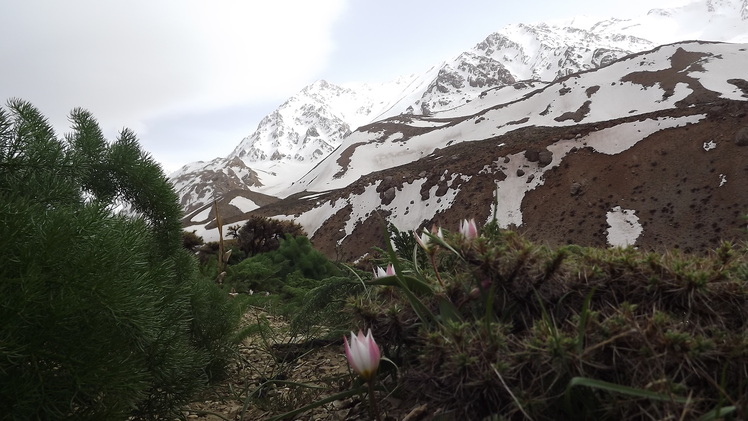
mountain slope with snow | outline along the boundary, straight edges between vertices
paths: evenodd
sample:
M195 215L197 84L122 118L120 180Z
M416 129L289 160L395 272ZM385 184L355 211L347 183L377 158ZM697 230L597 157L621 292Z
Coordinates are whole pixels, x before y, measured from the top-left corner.
M345 251L347 259L367 253L369 245L377 243L380 223L392 223L403 231L434 223L453 228L461 218L474 217L485 222L496 216L501 226L515 227L545 242L589 244L599 246L633 244L646 247L675 246L694 251L717 245L721 238L742 238L748 199L741 191L748 176L748 84L742 69L748 67L748 45L698 43L692 42L665 46L621 60L601 69L567 77L514 102L488 105L482 113L448 118L400 116L365 126L348 137L337 151L304 177L296 195L256 211L260 214L301 222L316 244L330 253ZM712 231L708 236L697 228L708 226ZM623 229L635 221L637 230Z
M177 182L184 207L191 216L205 211L215 199L233 200L235 204L252 202L249 196L258 193L274 198L297 198L307 192L346 189L356 180L380 171L421 160L458 143L500 137L518 130L536 127L570 127L659 112L693 100L693 76L663 86L622 79L594 83L592 73L618 74L620 66L639 67L643 73L666 72L673 67L666 61L646 54L638 56L641 62L621 59L688 34L722 34L722 39L737 41L748 37L747 0L703 0L682 8L652 11L647 15L634 20L576 18L565 22L509 25L461 54L419 75L413 75L383 84L337 86L321 80L305 88L264 119L255 133L242 140L229 157L185 166L170 177ZM186 218L184 223L211 238L210 214L207 219ZM252 206L233 206L225 212L236 215L256 209ZM713 88L718 92L741 88L723 81L724 86Z
M362 176L378 169L399 166L427 156L435 150L460 142L489 139L525 127L546 127L596 123L623 116L635 116L673 108L699 91L693 86L717 84L709 79L701 82L698 76L689 76L696 67L708 75L714 72L730 73L733 78L739 78L744 70L741 66L727 70L726 66L748 64L741 57L748 56L738 49L708 44L705 50L723 50L732 60L705 60L691 63L693 57L701 56L697 44L687 51L676 45L665 46L654 51L616 62L594 72L579 73L560 80L556 83L534 90L521 99L506 103L496 103L492 97L477 98L463 114L460 108L428 117L400 116L364 127L346 138L342 145L313 170L300 179L291 189L291 194L303 191L322 191L343 188ZM742 92L738 86L715 86L726 98L739 99ZM667 84L644 81L645 75L671 74ZM669 57L677 63L689 63L693 68L676 66L663 56ZM617 76L636 67L639 71L623 78ZM482 110L474 114L476 108Z

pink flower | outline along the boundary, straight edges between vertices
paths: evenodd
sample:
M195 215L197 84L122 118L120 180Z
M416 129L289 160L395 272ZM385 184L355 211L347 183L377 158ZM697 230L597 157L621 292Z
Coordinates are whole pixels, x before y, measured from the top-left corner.
M464 220L463 221L460 227L460 232L463 236L469 240L473 239L478 237L478 230L474 219Z
M376 267L374 271L374 279L376 279L388 276L394 276L395 274L394 268L392 264L388 264L386 270L380 267Z
M414 231L414 235L417 242L425 251L429 251L430 249L429 244L430 246L430 238L428 233L429 232L424 229L421 235L420 236L416 233Z
M428 229L424 228L420 236L414 232L415 237L417 242L425 251L430 252L431 250L430 243L431 245L431 238ZM430 234L439 238L443 240L444 238L443 233L441 227L432 226Z
M357 337L351 331L350 343L344 335L345 350L347 359L351 368L365 380L371 380L378 368L380 360L380 350L372 336L371 329L369 329L366 336L359 330Z

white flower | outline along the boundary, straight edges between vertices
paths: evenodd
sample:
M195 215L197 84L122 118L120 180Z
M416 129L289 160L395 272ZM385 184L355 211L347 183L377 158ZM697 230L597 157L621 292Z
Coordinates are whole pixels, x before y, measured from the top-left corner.
M357 336L351 331L350 343L344 335L345 351L347 359L351 368L365 380L370 380L374 375L378 368L380 360L380 350L372 336L371 329L369 329L365 337L360 329Z

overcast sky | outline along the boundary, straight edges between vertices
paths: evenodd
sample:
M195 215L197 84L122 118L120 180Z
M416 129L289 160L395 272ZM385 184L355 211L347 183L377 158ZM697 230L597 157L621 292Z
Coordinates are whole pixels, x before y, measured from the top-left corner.
M0 0L0 101L18 97L32 102L50 119L60 136L68 130L67 115L73 107L83 107L95 114L107 136L113 138L122 126L135 130L142 144L169 172L189 162L228 155L242 138L253 132L263 117L305 86L321 78L333 83L385 81L400 75L419 73L468 49L509 23L529 23L585 15L626 18L639 15L654 7L667 7L690 2L686 0L569 0L565 1L437 0Z

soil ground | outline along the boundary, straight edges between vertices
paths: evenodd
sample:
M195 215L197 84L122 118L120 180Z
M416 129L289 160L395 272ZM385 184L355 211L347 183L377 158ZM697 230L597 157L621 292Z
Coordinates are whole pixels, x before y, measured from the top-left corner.
M183 414L189 420L224 421L243 421L266 420L352 388L352 379L344 353L343 340L332 343L322 341L298 342L287 336L287 323L282 317L274 316L257 307L250 307L244 319L247 325L266 319L272 333L264 339L261 334L252 335L239 346L240 358L230 369L229 376L186 408ZM310 421L366 420L371 419L368 409L368 398L365 402L357 395L346 399L336 400L287 419ZM406 420L411 421L432 419L426 406L404 401L379 393L380 406L385 415L382 420ZM317 388L297 387L291 383L303 383ZM301 355L294 359L283 359L290 354ZM261 386L270 380L282 382ZM246 397L254 392L252 399Z

